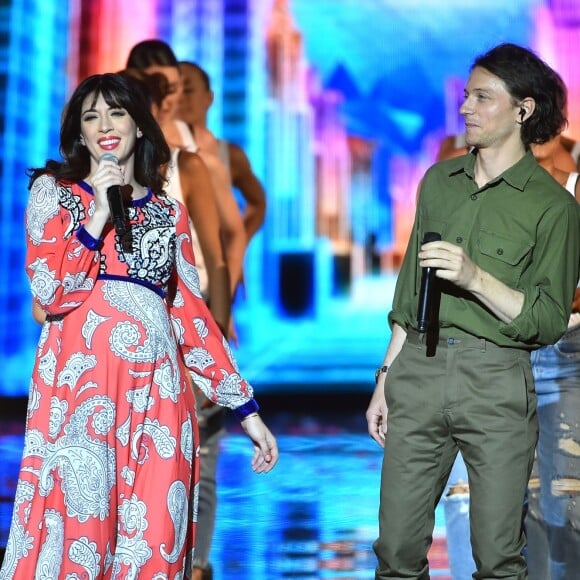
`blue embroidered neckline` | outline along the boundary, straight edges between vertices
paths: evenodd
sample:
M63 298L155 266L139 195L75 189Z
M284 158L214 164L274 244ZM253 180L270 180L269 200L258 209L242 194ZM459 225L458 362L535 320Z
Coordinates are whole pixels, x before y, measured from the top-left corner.
M134 207L142 207L148 203L152 198L152 191L147 187L147 194L143 197L139 199L132 199L131 205ZM91 195L94 195L92 188L87 182L82 180L78 182L78 183L81 188Z

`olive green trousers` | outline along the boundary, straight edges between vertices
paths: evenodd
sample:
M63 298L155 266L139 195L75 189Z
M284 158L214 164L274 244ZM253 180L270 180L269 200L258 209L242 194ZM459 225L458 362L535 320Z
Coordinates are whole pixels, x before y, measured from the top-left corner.
M527 578L526 564L522 552L525 542L522 519L526 488L532 466L537 436L536 398L528 351L502 347L462 332L443 329L434 344L426 344L426 336L409 329L407 340L387 375L385 389L388 412L386 441L381 476L379 522L379 537L373 545L378 561L375 580L414 579L429 579L427 555L432 539L435 511L457 453L461 451L467 467L470 490L470 517L472 549L477 568L472 577L479 580L496 578L519 580Z

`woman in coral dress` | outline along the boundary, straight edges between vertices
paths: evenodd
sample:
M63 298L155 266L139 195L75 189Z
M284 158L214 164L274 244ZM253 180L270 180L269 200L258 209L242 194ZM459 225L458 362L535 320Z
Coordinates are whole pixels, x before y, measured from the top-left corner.
M90 77L80 84L68 104L61 131L62 162L51 161L31 173L31 190L27 210L27 270L35 300L46 314L31 380L24 450L9 538L0 578L182 579L186 557L191 559L197 506L188 500L199 470L195 405L190 379L194 380L212 401L233 409L254 445L252 467L259 472L269 471L278 459L276 441L259 416L251 387L239 374L229 348L200 295L185 207L163 193L162 165L169 161L169 150L142 94L125 76L109 74ZM126 233L112 229L106 190L123 185Z

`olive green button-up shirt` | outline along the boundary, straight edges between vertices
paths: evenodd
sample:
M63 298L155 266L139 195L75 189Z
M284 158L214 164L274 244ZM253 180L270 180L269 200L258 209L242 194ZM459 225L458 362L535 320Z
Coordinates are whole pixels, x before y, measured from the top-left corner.
M439 326L443 328L459 329L502 346L530 349L556 342L566 330L580 269L580 211L576 200L545 171L528 151L523 158L494 180L479 189L474 179L475 153L437 163L426 172L420 187L415 221L406 254L398 278L389 321L405 328L415 328L421 272L417 256L424 233L430 231L441 233L443 240L462 247L468 256L480 267L510 287L525 294L521 313L510 324L503 323L471 294L446 281L438 281L441 291Z

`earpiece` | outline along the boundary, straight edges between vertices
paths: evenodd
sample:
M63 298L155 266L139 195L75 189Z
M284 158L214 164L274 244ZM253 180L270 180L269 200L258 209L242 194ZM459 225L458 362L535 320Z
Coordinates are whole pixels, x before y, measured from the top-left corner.
M523 123L523 117L524 117L526 112L524 108L522 107L520 107L519 114L522 121Z

